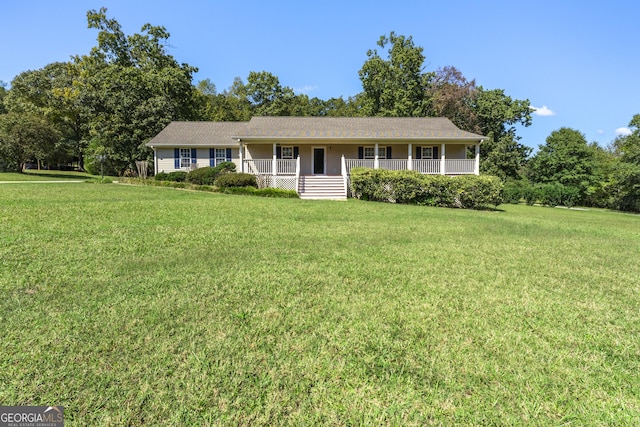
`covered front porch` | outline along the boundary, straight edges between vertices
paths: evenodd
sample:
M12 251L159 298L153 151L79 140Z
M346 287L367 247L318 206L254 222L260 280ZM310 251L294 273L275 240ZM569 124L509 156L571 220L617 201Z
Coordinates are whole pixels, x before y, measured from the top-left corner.
M411 143L400 145L391 145L373 144L369 146L347 145L306 145L290 146L273 143L242 146L240 150L240 171L257 175L285 176L316 175L337 175L348 176L352 168L359 167L393 170L413 170L425 174L459 175L468 174L479 174L479 162L480 152L479 143L472 146L461 144L415 145ZM468 153L473 146L473 159Z

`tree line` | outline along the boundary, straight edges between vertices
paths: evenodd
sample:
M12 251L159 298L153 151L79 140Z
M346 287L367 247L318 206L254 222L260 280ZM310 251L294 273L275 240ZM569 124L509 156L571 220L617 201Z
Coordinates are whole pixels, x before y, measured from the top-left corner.
M580 131L561 129L553 133L535 156L531 157L532 150L520 142L516 126L530 126L532 109L528 100L513 99L502 89L487 89L466 77L452 65L427 72L423 48L415 45L412 38L392 33L380 37L358 73L363 90L354 96L323 99L295 93L293 89L281 84L278 77L267 71L251 71L245 80L237 77L229 88L220 92L209 78L193 84L196 67L176 60L167 50L169 33L164 27L145 24L139 33L126 36L117 20L108 17L106 8L87 11L88 28L98 30L97 45L88 53L73 57L70 61L52 63L38 70L25 71L14 78L9 89L0 84L0 168L21 170L27 162L36 161L55 167L75 162L79 168L95 172L97 158L106 159L105 167L109 174L125 174L135 169L135 161L152 159L152 153L144 144L173 120L245 121L254 116L343 116L447 117L461 129L485 135L487 139L481 146L481 173L499 176L504 181L535 185L559 184L577 193L576 203L638 210L640 156L637 152L639 115L632 119L633 134L616 140L606 149L587 143Z

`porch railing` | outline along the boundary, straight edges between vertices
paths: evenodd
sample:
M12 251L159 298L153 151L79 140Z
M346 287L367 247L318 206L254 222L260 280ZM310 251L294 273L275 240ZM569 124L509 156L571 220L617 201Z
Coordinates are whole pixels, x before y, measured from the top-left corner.
M444 168L444 173L449 175L466 174L475 174L475 159L445 159ZM442 164L441 159L411 159L411 169L424 174L440 174ZM380 159L378 162L379 169L396 170L405 170L409 169L409 159ZM345 159L345 165L347 173L350 174L351 169L357 167L375 168L374 160L370 159Z
M244 159L244 171L257 175L287 175L296 176L297 171L299 175L299 159L276 159L275 164L273 159ZM476 172L476 160L472 159L445 159L444 166L444 173L448 175L473 174ZM442 163L440 159L411 159L411 169L424 174L440 174ZM379 169L396 170L405 170L409 169L409 159L379 159L378 164ZM372 159L344 159L344 167L348 175L354 167L358 167L375 168L375 161ZM276 168L276 174L273 173L274 164Z
M412 161L412 169L421 173L426 174L439 174L440 172L441 160L437 159L417 159Z
M345 159L345 163L347 174L350 174L351 169L357 167L374 168L374 160L372 159Z
M296 171L296 163L297 163L295 159L277 159L277 175L295 175Z
M475 174L475 159L446 159L445 162L445 169L447 174Z
M244 159L244 170L248 173L256 175L273 175L273 159ZM276 175L295 175L296 171L297 159L276 159Z
M272 159L246 159L244 161L245 165L244 170L248 173L256 175L261 175L272 174Z
M379 168L389 170L406 170L408 167L408 159L379 159Z

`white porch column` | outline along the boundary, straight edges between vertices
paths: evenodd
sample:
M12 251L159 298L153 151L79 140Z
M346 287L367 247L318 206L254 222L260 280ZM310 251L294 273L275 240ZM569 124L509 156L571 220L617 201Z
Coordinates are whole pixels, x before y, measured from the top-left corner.
M479 144L475 144L475 156L474 173L475 175L479 175L480 152L480 144L478 143Z
M375 145L374 168L375 169L379 169L379 157L378 152L379 146L377 142Z
M296 191L297 192L299 192L299 180L301 168L300 167L300 156L298 155L296 159L295 181Z
M276 143L273 143L273 149L272 170L272 187L276 187L277 164L277 152Z
M409 143L408 146L408 154L407 159L408 157L407 169L409 170L413 170L412 159L412 143Z
M151 147L154 151L154 175L158 173L158 167L157 150L154 148L156 147Z
M239 152L240 172L243 173L244 173L244 152L243 154L244 149L244 145L241 140L238 140L239 144Z
M440 173L441 175L445 175L446 174L445 167L445 145L443 142L441 145L441 152L440 169Z

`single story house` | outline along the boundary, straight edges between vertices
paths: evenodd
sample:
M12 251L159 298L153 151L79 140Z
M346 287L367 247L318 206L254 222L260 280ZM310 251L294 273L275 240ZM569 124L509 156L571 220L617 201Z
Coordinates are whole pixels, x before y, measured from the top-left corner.
M234 161L237 171L255 174L260 185L296 190L302 198L346 198L350 170L355 167L365 167L398 170L413 170L428 174L458 175L465 174L479 174L480 146L485 137L458 129L448 118L399 118L377 117L356 118L334 117L253 117L249 122L172 122L146 144L154 150L154 164L156 172L187 171L200 167L214 166L224 161Z

